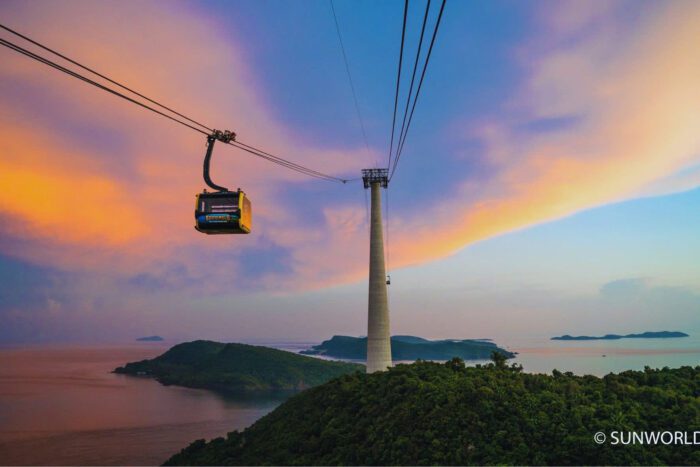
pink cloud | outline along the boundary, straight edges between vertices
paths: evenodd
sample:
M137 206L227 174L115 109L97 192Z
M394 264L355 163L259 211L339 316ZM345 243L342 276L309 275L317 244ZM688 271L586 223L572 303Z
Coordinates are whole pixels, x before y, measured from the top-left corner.
M484 125L483 139L489 156L499 169L485 196L473 202L460 200L457 194L453 203L446 203L437 226L411 229L412 237L396 235L398 261L402 264L412 264L447 255L470 243L490 236L569 215L578 211L635 196L643 186L700 162L700 117L696 104L700 99L700 56L695 51L695 45L700 43L700 8L696 2L657 4L633 30L625 30L624 40L618 37L622 27L612 29L608 17L595 23L585 22L586 32L573 42L566 21L558 25L559 36L549 31L549 44L541 56L533 57L532 73L516 102L531 118L577 116L576 123L559 130L536 134L520 132L506 122L491 122ZM580 4L570 2L566 7L578 11ZM677 189L688 188L687 184L678 184Z
M169 258L190 263L194 274L204 275L220 270L235 274L238 265L215 260L218 255L255 246L260 242L257 236L231 238L203 237L192 229L194 194L202 189L201 166L205 148L204 137L4 49L1 78L14 86L46 94L41 108L17 109L9 94L0 97L3 155L0 165L3 183L10 195L0 207L0 213L13 220L1 230L9 240L3 253L63 268L91 268L123 274L151 268ZM137 2L116 4L88 2L54 3L37 8L23 2L4 6L10 25L125 83L135 83L139 90L191 115L215 127L235 130L242 141L335 175L348 175L374 156L361 150L317 149L276 122L240 47L227 38L221 23L184 5L172 9L170 3ZM262 232L277 225L291 225L290 229L279 228L291 248L304 242L304 234L287 234L304 223L279 205L280 185L307 183L310 179L218 143L213 163L216 180L233 188L240 186L253 198L256 230ZM86 134L67 134L59 124L18 119L17 114L31 115L47 110L53 115L63 112L66 119L119 134L120 152L116 163L110 147L98 152L84 141ZM193 259L202 257L212 260L206 266ZM127 176L114 169L128 166ZM10 201L25 197L25 204Z
M519 117L485 121L480 126L463 128L463 134L479 134L496 174L483 186L468 180L435 210L429 222L417 218L393 217L391 253L394 267L439 259L479 240L633 196L654 182L699 162L700 55L695 52L700 36L698 3L657 3L634 27L616 24L614 16L580 12L580 1L555 8L543 30L546 37L521 50L530 62L530 75L511 107ZM118 275L160 269L165 261L186 263L193 278L220 277L218 285L228 286L241 271L234 252L262 245L261 237L205 238L191 229L193 194L202 188L200 177L204 138L4 50L1 79L46 93L45 105L62 111L72 121L83 121L121 135L123 166L130 166L131 176L121 175L108 155L96 153L77 135L65 134L59 125L26 121L17 124L10 97L0 95L3 186L11 186L9 199L21 197L28 186L41 186L36 195L50 200L49 216L6 202L0 205L0 214L13 220L13 228L2 227L4 236L18 240L3 246L3 253L65 268L106 270ZM246 60L244 47L225 38L217 18L162 3L51 3L43 4L41 10L21 2L5 8L8 22L113 76L197 117L203 116L216 127L235 129L243 141L337 175L351 173L375 159L360 149L327 151L297 137L277 121ZM310 288L358 280L366 275L367 235L361 199L326 206L321 224L310 227L296 213L285 209L281 184L305 184L306 178L224 147L217 147L215 159L216 180L244 188L254 200L256 230L291 253L293 273L282 276L272 273L260 280L268 288ZM576 122L564 128L537 134L516 130L523 120L576 116ZM80 230L67 214L76 203L85 206Z

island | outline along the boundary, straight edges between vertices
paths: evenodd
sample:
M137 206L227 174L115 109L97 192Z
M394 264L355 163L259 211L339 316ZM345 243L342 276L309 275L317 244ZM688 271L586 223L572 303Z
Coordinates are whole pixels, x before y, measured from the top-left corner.
M430 340L414 336L399 335L391 337L392 360L397 361L429 360L444 361L457 357L466 360L488 360L491 356L492 352L496 351L504 355L508 358L513 358L515 354L499 347L494 343L487 340ZM367 344L367 337L336 336L300 353L308 355L313 355L352 360L366 360Z
M300 390L321 384L333 378L358 371L364 371L364 366L345 362L328 361L271 348L233 343L223 343L201 340L176 345L161 355L153 359L130 363L115 369L113 373L153 377L162 384L228 391L277 390Z
M647 332L636 334L619 335L615 334L607 334L603 336L577 336L565 335L551 338L551 340L575 341L596 340L615 340L629 338L642 338L646 339L655 338L659 339L674 338L688 337L689 335L683 332L659 331L657 332Z
M643 444L632 446L611 446L612 432L622 436L620 423L647 434L678 425L681 418L689 430L698 429L697 415L700 411L700 366L629 371L600 378L591 375L579 376L554 370L552 374L527 374L517 365L507 365L501 355L490 364L468 367L457 358L444 363L424 362L396 366L385 372L346 375L296 395L247 428L207 442L203 439L195 441L166 461L166 465L700 465L700 450L695 446ZM594 436L598 431L607 436L607 442L599 444Z
M156 342L165 341L162 337L157 335L153 335L153 336L140 337L136 339L136 341L145 342Z

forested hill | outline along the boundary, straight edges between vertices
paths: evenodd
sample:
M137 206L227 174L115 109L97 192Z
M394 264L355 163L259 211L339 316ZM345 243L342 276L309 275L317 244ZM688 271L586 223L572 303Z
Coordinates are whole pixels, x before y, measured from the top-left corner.
M335 377L358 371L364 371L364 366L350 363L321 360L271 348L241 344L227 344L209 341L200 340L174 346L162 355L153 359L130 363L113 370L117 373L152 376L165 385L171 384L191 387L232 390L290 390L303 389L323 383Z
M497 351L511 359L515 354L501 348L491 342L483 340L428 340L420 337L399 335L391 337L392 360L396 361L423 360L448 360L454 357L458 357L467 360L488 360L493 352ZM365 360L367 353L367 337L336 336L301 353L311 355L321 355L335 358Z
M183 465L428 465L505 464L536 465L632 465L641 464L700 465L700 449L691 445L610 445L611 431L689 431L691 444L693 432L700 429L700 367L626 372L601 378L556 372L552 375L522 373L517 367L508 367L502 357L496 365L468 368L458 359L444 363L420 362L369 375L357 373L339 378L295 396L242 432L234 432L210 442L196 441L165 463ZM609 440L601 445L593 441L596 432L605 432Z

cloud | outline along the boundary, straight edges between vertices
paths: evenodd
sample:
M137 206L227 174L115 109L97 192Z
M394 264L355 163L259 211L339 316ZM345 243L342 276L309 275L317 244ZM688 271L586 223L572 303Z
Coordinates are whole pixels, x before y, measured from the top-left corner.
M605 298L614 299L620 298L625 299L632 297L637 297L642 293L649 290L651 281L647 278L629 278L612 281L603 285L600 290L600 295Z
M194 285L201 285L201 279L196 278L191 276L186 265L182 264L165 263L157 272L144 272L138 273L128 278L128 284L139 288L147 292L155 292L163 290L173 291Z
M312 288L359 280L367 274L367 231L361 197L351 198L346 190L335 199L301 176L219 146L214 157L216 180L242 186L253 198L256 235L232 238L203 237L191 228L193 195L200 190L204 138L4 50L0 102L0 179L7 192L0 202L2 253L64 270L92 271L145 284L179 284L171 272L183 265L190 280L181 281L203 290L230 290L252 268L261 288ZM700 163L700 116L694 103L700 102L700 57L694 47L700 40L700 6L695 2L649 3L633 22L619 13L625 4L607 3L603 9L582 6L580 2L562 2L540 15L540 34L516 50L526 75L515 98L480 120L463 123L458 132L445 137L471 145L460 153L481 147L479 180L466 174L457 188L447 193L425 192L432 206L429 217L404 211L391 217L391 261L394 268L439 259L479 240L635 196L688 188L696 178L676 182L673 175ZM222 22L190 4L142 2L111 4L96 2L48 3L38 9L24 2L7 2L0 8L13 25L107 73L199 118L235 129L242 140L337 175L353 172L375 158L359 148L326 148L304 140L279 123L249 62L244 41L228 35ZM663 189L653 184L664 178Z
M649 326L653 325L658 327L662 323L679 323L693 330L697 329L697 318L700 311L700 295L697 290L687 287L656 284L651 278L627 278L610 282L603 285L600 290L600 299L596 308L608 311L609 316L626 317L628 322Z
M4 310L26 306L30 308L37 308L45 305L49 299L49 295L55 282L54 272L49 269L31 265L0 255L0 281L3 285L0 295L0 310Z
M600 289L600 297L606 300L617 301L634 301L643 303L650 307L659 307L665 312L676 310L692 312L692 316L697 316L697 312L700 312L700 294L695 290L689 287L677 286L659 285L649 278L626 278L605 283Z
M90 270L104 274L143 279L162 277L163 262L185 264L194 283L226 289L251 265L250 251L264 256L295 248L308 241L303 229L325 231L325 225L311 225L296 214L298 204L318 195L310 194L295 200L282 195L293 187L316 183L302 176L219 144L212 161L217 182L245 189L253 200L256 232L280 232L286 240L274 245L259 236L228 238L204 237L193 230L193 195L202 189L201 166L205 149L204 137L4 49L3 66L0 72L4 92L0 93L0 182L7 191L0 204L2 251L15 257L67 270ZM215 18L187 4L140 2L114 4L89 2L51 3L39 9L22 2L9 2L0 7L13 26L91 66L173 106L218 127L235 129L241 140L335 175L347 174L375 156L362 150L318 147L293 134L276 121L241 46ZM292 271L281 263L276 267L279 274Z
M411 233L394 235L394 258L399 265L414 264L445 256L473 242L495 235L570 215L582 210L639 196L646 189L645 195L652 195L653 182L698 164L700 160L700 116L695 103L700 101L700 57L694 48L700 41L700 6L695 1L647 5L639 20L626 23L626 16L613 8L608 16L588 15L580 22L556 19L580 17L580 2L562 2L546 19L557 24L545 29L546 43L533 42L530 49L524 46L520 57L528 62L529 76L517 97L507 105L509 113L464 129L466 135L479 134L494 173L480 184L468 179L432 212L430 224L400 225L408 221L400 219L394 226L394 231ZM689 188L687 179L672 186L666 182L661 192L676 191ZM527 125L543 121L556 123L526 131Z

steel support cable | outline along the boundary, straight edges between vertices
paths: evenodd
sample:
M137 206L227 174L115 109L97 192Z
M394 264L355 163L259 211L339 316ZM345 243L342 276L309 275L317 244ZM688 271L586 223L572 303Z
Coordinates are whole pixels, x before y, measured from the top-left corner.
M153 112L209 137L209 133L201 129L191 125L115 90L101 84L80 74L4 39L0 38L0 44L8 48L87 83ZM306 175L330 181L345 183L350 180L347 180L321 173L284 159L270 154L239 142L242 146L234 145L240 149L279 165Z
M208 136L207 132L175 118L134 99L75 72L53 62L4 39L0 38L0 44L10 49L65 73L76 78L126 100L158 114L193 130Z
M361 131L368 157L370 151L365 128L357 96L351 74L350 70L349 63L342 38L338 20L335 9L333 0L329 0L334 20L336 30L344 62L347 75L351 90L356 111L360 125Z
M4 25L0 24L0 28L1 28L49 52L101 78L154 104L184 119L205 129L210 133L212 133L213 129L170 108L110 78L99 72L76 61L59 52L24 35Z
M399 142L402 141L405 129L406 120L413 90L417 70L425 32L431 1L429 0L427 2L417 50L415 61L408 93L406 100L406 104L402 120L401 129L399 135ZM397 148L397 155L398 153L398 146Z
M240 146L239 149L247 150L252 151L259 154L264 156L270 160L281 163L300 170L314 174L320 177L334 179L338 181L349 181L344 179L339 178L322 173L309 168L292 162L269 153L260 149L244 143L240 141L234 140L237 146Z
M236 141L230 141L228 144L256 156L307 176L333 182L346 183L351 180L343 179L320 173L317 173L301 166L297 166L283 159L280 159L275 156L271 156L264 152L249 146L240 144Z
M426 58L426 61L424 65L414 101L403 138L399 143L398 153L391 171L389 178L390 181L396 169L396 167L402 154L404 145L412 120L420 92L424 79L438 31L446 2L446 0L443 0L441 6L431 41Z
M399 61L396 85L395 97L395 101L392 120L392 126L389 156L387 170L390 170L392 156L394 139L396 116L400 85L400 79L402 66L403 52L404 46L408 7L409 1L405 0L403 21L401 43Z
M343 183L356 180L358 179L344 179L319 172L292 162L269 153L239 141L232 141L228 143L238 148L255 155L304 174L318 178L326 179L330 181L335 181Z

